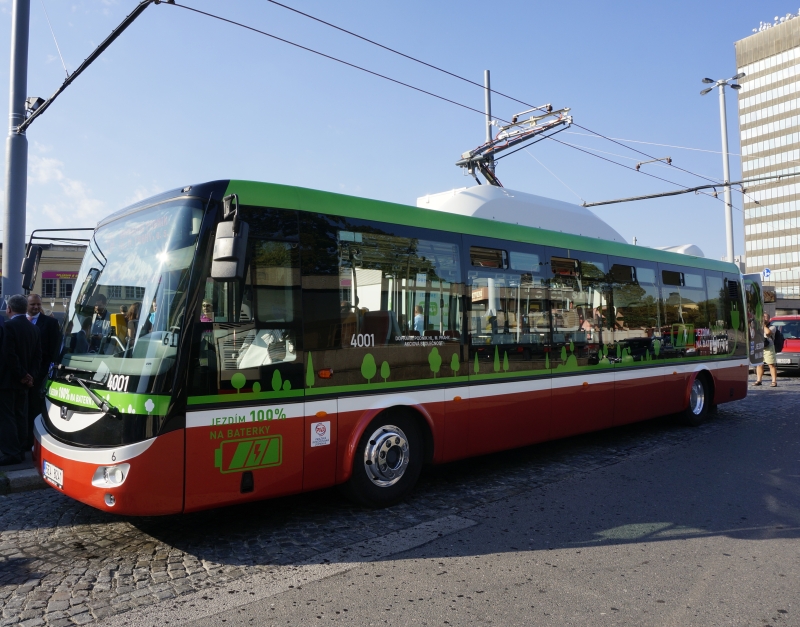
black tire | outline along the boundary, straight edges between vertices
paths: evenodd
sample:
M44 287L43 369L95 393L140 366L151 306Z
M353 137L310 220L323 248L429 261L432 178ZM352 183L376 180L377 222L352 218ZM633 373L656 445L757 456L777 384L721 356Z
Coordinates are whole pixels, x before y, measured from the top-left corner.
M370 507L384 507L395 503L400 500L412 490L418 479L423 465L423 441L416 421L404 411L390 410L382 413L373 420L364 432L359 441L354 458L351 477L341 488L346 497L358 503Z
M680 415L680 421L684 424L690 426L698 426L706 421L708 418L712 402L710 391L710 387L706 378L703 374L699 374L692 383L692 387L690 391L689 402L688 406Z

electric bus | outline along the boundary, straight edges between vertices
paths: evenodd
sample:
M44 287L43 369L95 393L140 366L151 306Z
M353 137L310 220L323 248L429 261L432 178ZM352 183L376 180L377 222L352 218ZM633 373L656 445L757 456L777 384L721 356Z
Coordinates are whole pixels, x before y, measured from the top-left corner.
M747 298L744 280L735 264L630 245L586 209L565 203L539 211L519 193L488 186L458 192L458 210L406 206L275 184L228 180L184 187L135 204L102 220L91 236L63 325L63 347L46 383L46 411L36 419L34 457L48 485L100 510L127 515L175 514L340 485L351 498L373 507L395 502L409 493L425 464L446 462L678 413L690 424L701 423L716 405L746 397L751 338L747 331L758 303Z

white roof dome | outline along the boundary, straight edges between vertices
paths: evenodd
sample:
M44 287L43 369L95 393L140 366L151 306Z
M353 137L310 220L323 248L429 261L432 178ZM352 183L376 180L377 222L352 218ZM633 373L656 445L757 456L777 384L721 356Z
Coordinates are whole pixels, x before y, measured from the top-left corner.
M624 239L618 232L588 209L571 203L490 185L479 185L421 197L417 199L417 207L527 226L625 243Z

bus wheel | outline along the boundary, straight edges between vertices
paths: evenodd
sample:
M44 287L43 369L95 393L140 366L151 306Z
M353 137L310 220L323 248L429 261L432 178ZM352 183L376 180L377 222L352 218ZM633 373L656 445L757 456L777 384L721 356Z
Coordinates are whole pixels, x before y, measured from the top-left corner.
M704 376L698 375L692 383L689 396L689 404L681 416L683 423L690 426L697 426L703 423L707 419L712 399L709 393L709 387Z
M413 488L421 471L423 459L423 446L418 427L410 416L382 414L371 423L360 439L353 464L353 471L350 479L343 487L345 494L350 498L363 505L374 507L386 506L397 502Z

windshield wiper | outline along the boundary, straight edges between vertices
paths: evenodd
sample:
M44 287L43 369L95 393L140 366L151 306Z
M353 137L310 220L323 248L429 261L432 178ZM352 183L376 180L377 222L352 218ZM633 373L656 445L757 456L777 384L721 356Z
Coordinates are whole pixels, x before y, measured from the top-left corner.
M119 413L116 407L113 406L104 399L95 394L95 392L90 389L83 380L69 373L65 378L67 382L77 382L85 391L90 398L97 406L100 409L104 412L113 416L119 419ZM89 381L89 383L97 383L93 381Z

